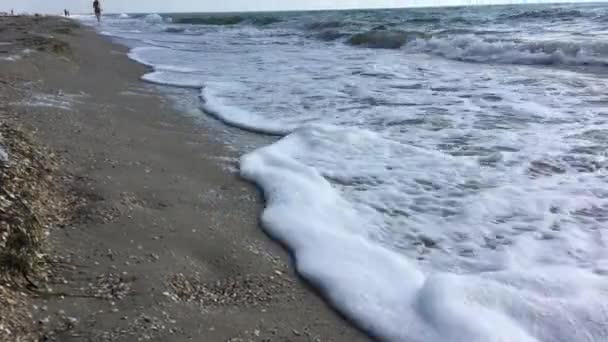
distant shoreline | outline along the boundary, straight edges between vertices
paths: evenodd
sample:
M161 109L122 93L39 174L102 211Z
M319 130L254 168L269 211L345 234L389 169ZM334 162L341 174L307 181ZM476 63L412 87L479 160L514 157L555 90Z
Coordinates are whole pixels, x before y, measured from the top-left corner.
M104 12L104 15L119 15L123 13L127 14L144 15L153 13L157 13L162 15L179 14L192 14L215 15L256 14L269 14L276 13L280 14L291 13L303 13L356 11L371 11L421 9L444 8L475 7L498 7L521 6L536 6L559 5L591 5L604 3L595 0L575 2L570 0L564 1L532 2L524 3L515 3L506 1L499 3L474 3L462 5L463 4L429 6L425 5L402 7L394 7L348 8L311 9L297 10L284 10L226 11L213 11L177 12L151 11L153 12L132 12L128 11L120 12ZM72 15L94 15L93 11L89 12L72 13ZM46 15L59 15L52 13L42 13ZM30 16L32 13L28 13Z

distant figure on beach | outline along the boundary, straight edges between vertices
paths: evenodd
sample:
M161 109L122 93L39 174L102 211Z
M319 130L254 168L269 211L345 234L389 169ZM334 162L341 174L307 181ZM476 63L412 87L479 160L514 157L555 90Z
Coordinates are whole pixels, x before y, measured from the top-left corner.
M69 16L68 13L67 9L64 9L64 16L67 17Z
M14 16L14 11L15 10L11 9L11 16Z
M100 2L97 0L95 0L93 3L94 10L96 18L97 18L98 22L100 22L101 16L101 11Z

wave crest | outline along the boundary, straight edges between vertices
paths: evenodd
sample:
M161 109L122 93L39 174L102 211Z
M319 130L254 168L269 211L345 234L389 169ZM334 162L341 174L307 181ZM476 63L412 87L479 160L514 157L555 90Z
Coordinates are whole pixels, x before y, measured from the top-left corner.
M331 29L326 29L314 35L314 37L320 40L327 41L333 41L344 37L348 35L337 30Z
M383 29L381 30L373 30L351 36L348 42L350 45L359 46L363 46L371 48L396 49L400 48L406 44L417 39L429 37L424 33L415 31L411 31L389 30Z
M236 25L242 23L244 20L244 18L240 16L208 16L206 17L188 17L174 18L174 23L182 24L203 25L212 25L223 26Z
M306 26L310 30L317 30L334 29L346 26L346 23L339 21L321 21L317 22L314 22Z
M407 19L408 24L409 23L424 24L432 24L441 22L441 18L435 17L416 17L418 18L413 18Z
M175 27L167 27L164 31L164 32L171 33L183 33L185 30L185 28Z
M262 17L254 17L249 20L254 26L264 26L271 25L283 21L279 18L271 16L264 16Z
M553 9L532 10L506 16L506 19L516 20L525 19L552 18L569 18L584 17L585 15L584 13L578 10L572 10L564 8L555 8Z
M603 42L585 43L556 41L524 42L509 40L485 40L479 37L471 35L450 37L435 37L428 39L417 39L406 46L407 51L429 53L451 59L472 62L483 62L513 64L540 65L575 65L608 66L608 44Z
M161 23L163 22L163 18L158 14L154 13L155 14L148 14L144 19L145 22L151 24L156 24Z

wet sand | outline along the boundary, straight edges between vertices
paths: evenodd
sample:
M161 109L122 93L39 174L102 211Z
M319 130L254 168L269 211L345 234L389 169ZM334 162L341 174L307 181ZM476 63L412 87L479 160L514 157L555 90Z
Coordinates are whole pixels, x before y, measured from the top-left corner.
M191 118L176 110L168 99L140 79L146 68L128 59L124 48L71 21L59 18L3 17L0 21L0 119L30 131L37 142L47 146L59 156L66 187L80 199L75 220L67 225L51 226L49 235L52 276L47 283L39 282L39 290L31 291L31 310L39 327L49 341L367 341L366 337L336 314L294 274L290 259L283 249L264 235L257 222L263 201L256 189L225 169L224 157L237 157L230 150L215 142L213 130L195 124Z

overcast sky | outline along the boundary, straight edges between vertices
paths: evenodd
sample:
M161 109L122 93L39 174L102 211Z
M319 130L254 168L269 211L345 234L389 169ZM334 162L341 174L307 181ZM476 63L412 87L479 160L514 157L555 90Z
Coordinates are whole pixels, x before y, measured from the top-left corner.
M196 12L219 11L253 11L276 10L323 9L354 8L380 8L401 7L426 5L430 6L484 3L493 3L518 2L524 0L220 0L100 0L104 11L113 13L134 12ZM0 0L0 11L9 11L13 9L17 12L23 12L56 13L60 12L65 8L70 9L72 13L80 13L91 12L92 0Z

